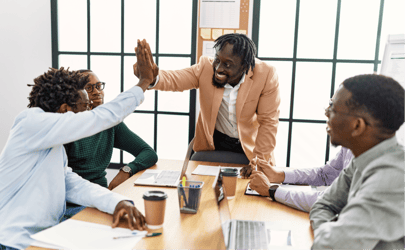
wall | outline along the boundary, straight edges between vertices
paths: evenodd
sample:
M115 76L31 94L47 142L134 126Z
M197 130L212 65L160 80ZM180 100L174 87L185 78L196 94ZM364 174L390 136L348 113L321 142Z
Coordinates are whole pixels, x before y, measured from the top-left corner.
M0 84L1 88L0 93L0 151L2 151L6 143L10 129L16 115L26 108L28 102L27 98L31 88L27 87L27 84L33 83L33 79L48 70L51 65L51 31L50 0L0 0Z

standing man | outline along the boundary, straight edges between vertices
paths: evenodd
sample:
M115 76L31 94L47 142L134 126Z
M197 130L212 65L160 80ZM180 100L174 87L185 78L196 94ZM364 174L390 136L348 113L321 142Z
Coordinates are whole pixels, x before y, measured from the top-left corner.
M327 119L327 131L333 145L339 145L348 148L352 151L354 158L349 165L315 203L312 208L310 214L311 225L314 232L314 240L313 249L404 249L404 147L398 143L395 133L404 122L404 89L400 84L391 78L380 75L359 75L345 80L331 101L326 113Z
M227 34L218 38L215 42L216 53L214 58L202 56L197 64L183 70L159 70L153 89L167 91L182 91L192 89L199 89L200 111L196 127L195 135L193 160L223 162L248 164L254 157L270 162L270 165L276 165L273 152L276 144L276 136L278 124L280 99L278 76L274 67L255 58L256 48L252 40L242 34ZM224 151L233 153L224 155Z

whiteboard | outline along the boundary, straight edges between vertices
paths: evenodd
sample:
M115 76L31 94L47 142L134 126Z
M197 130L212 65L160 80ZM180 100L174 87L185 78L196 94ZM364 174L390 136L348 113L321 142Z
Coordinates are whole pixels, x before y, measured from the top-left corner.
M385 75L391 77L397 81L405 88L405 34L390 34L387 38L384 53L383 59L382 60L380 74ZM399 142L404 146L405 136L405 124L403 124L397 132L396 135Z

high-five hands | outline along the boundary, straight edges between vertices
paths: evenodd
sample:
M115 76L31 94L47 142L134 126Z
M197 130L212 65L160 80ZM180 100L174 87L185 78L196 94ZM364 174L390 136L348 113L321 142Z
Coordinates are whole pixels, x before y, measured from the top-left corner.
M154 78L153 65L153 61L151 57L150 50L148 51L147 47L149 47L145 40L141 41L138 38L137 46L135 49L136 54L137 58L137 62L134 66L134 73L136 68L137 76L139 79L139 83L136 85L140 87L145 91L152 83Z
M152 83L153 85L156 81L156 78L159 72L159 67L154 63L153 58L149 44L147 43L145 39L144 39L141 41L140 42L138 38L138 46L134 48L136 53L138 56L138 47L142 46L142 49L145 49L145 51L148 55L149 61L152 66L153 72L153 78ZM134 75L139 78L141 73L140 70L140 65L138 65L140 62L138 57L137 59L137 63L136 63L133 65Z

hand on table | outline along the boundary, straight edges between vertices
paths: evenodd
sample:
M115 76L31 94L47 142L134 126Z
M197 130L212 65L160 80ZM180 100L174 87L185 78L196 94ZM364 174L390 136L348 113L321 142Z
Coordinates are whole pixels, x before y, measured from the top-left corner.
M142 41L140 43L138 39L138 47L135 47L135 51L137 54L137 50L140 44L145 50L145 51L148 55L149 60L153 70L153 78L152 83L153 85L156 81L156 78L159 72L159 67L155 64L153 60L153 56L151 52L149 44L147 43L145 39ZM139 58L138 60L137 58L138 62L133 65L134 75L139 78L141 74L139 64L138 66Z
M135 49L136 54L137 58L137 62L134 66L134 73L135 71L139 74L137 76L139 79L139 83L136 85L143 89L144 92L153 82L154 77L153 62L151 55L148 51L147 47L150 46L146 43L145 38L142 42L138 40L137 46Z
M118 226L120 218L124 218L126 214L127 216L128 224L130 229L133 230L145 230L146 228L145 222L145 218L131 202L124 200L118 203L113 214L113 221L112 228L114 228Z
M130 174L120 170L118 173L110 183L108 187L109 190L111 190L113 189L125 181L130 178Z
M268 179L264 173L260 171L255 171L255 169L252 173L250 182L250 188L254 190L263 196L269 196L269 193L270 183Z

